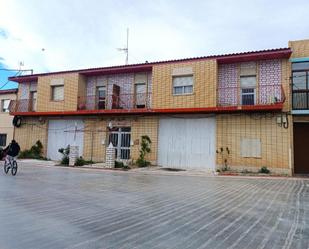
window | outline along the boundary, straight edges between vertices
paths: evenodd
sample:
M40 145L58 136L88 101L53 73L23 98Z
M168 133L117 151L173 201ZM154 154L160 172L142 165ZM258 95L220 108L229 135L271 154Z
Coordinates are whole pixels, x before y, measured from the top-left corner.
M261 141L260 139L248 138L241 138L241 156L244 157L249 157L260 158L261 156Z
M244 105L254 105L255 103L255 94L256 80L256 76L242 76L240 77L241 93L241 104Z
M9 112L9 108L10 100L8 99L3 99L1 102L1 112Z
M241 64L240 71L240 75L241 101L241 105L254 105L256 101L256 64L255 62L251 62L249 63L245 63Z
M184 94L188 94L193 93L193 75L189 75L187 76L174 76L173 79L173 94L178 95Z
M59 101L64 100L64 86L62 85L59 85L55 86L51 86L52 92L51 100L52 99L54 101Z
M309 109L309 62L299 62L295 63L292 63L292 101L293 109L297 110L308 109Z
M106 93L106 87L104 86L100 86L102 87L97 87L97 101L98 109L105 109Z
M135 107L138 108L145 108L146 104L146 84L144 83L137 83L139 84L135 84Z
M36 111L36 107L37 93L36 91L31 91L30 94L30 111Z
M5 147L6 146L7 134L0 134L0 145L1 147Z

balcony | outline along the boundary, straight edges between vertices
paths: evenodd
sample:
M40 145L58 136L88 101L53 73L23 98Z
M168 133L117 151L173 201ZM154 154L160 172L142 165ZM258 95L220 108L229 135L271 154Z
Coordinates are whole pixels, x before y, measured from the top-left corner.
M103 112L106 110L121 110L144 109L151 109L151 93L138 93L136 94L127 94L111 95L107 95L104 97L99 97L94 95L88 96L82 96L78 97L78 102L77 109L78 111L87 110L99 110Z
M19 100L11 100L9 106L9 110L11 113L24 112L35 112L36 110L36 100L34 99L23 99Z
M256 88L251 88L229 87L221 87L217 89L217 96L218 94L217 103L217 107L234 107L232 106L242 107L245 109L253 109L258 106L267 108L268 107L276 105L277 106L284 103L285 99L284 91L283 90L282 85L260 85Z

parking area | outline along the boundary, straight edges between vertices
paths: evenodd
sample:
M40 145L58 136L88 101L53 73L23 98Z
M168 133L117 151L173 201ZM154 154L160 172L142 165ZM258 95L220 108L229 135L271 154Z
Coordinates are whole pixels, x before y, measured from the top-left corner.
M212 248L291 248L300 249L309 248L309 179L267 178L252 178L150 174L139 172L123 172L89 169L74 169L51 166L49 167L36 165L30 163L20 163L19 171L15 177L0 172L0 247L5 249L18 248L114 248Z

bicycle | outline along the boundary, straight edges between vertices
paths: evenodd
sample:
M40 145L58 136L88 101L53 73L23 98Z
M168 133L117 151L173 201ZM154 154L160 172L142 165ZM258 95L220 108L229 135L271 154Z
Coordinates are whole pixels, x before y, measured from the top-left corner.
M17 162L14 157L9 156L6 156L5 160L4 158L4 171L7 175L10 169L11 169L11 173L14 177L16 175L18 167Z

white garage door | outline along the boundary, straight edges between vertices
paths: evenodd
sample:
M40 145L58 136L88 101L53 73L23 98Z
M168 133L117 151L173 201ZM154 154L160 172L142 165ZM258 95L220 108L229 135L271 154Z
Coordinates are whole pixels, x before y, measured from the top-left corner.
M216 125L215 118L198 118L190 119L170 118L164 119L162 118L159 123L159 129L158 164L164 167L190 169L204 169L215 170L215 164L216 154L215 150L216 142L215 143Z
M79 146L79 154L81 157L83 150L83 134L84 124L83 120L50 120L48 130L48 138L47 157L53 160L61 160L62 156L58 151L59 148L65 148L69 145L73 145L75 139L75 144ZM77 129L76 136L74 136L75 132L75 124L77 125Z

